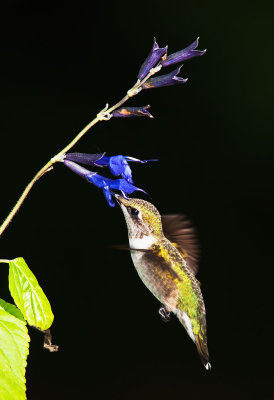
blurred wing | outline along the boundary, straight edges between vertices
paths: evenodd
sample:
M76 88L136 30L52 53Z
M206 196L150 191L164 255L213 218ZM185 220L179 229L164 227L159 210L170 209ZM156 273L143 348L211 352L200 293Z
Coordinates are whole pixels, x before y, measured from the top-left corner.
M183 215L177 214L172 215L161 215L162 221L163 232L166 237L179 251L185 259L188 266L195 276L198 270L198 265L200 250L195 230L192 225L190 221Z

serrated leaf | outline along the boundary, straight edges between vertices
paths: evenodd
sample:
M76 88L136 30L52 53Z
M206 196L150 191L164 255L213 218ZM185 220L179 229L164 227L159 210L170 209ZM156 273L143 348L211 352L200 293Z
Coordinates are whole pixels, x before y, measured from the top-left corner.
M44 331L51 326L54 318L49 301L43 291L34 275L22 257L9 261L9 288L16 305L22 312L29 325L34 326Z
M22 313L19 309L19 308L12 304L7 302L2 299L0 299L0 308L4 310L17 318L23 321L25 321L24 317Z
M26 400L26 398L25 387L24 387L14 380L14 376L5 372L0 371L0 398L6 400Z
M26 361L29 350L29 341L30 341L25 321L20 320L4 310L0 308L0 399L11 400L25 400L26 398L25 371L27 363Z

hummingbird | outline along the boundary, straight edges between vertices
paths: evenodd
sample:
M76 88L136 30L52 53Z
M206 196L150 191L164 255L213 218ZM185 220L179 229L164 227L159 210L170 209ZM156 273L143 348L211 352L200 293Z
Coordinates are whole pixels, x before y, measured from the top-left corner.
M167 322L171 313L175 314L196 346L200 357L206 369L211 369L207 345L206 322L206 312L199 281L194 277L198 269L197 265L199 250L193 231L188 222L182 215L169 215L161 216L154 205L141 199L123 197L115 193L115 197L123 212L128 229L129 247L133 263L141 280L152 293L162 304L159 310L161 317Z

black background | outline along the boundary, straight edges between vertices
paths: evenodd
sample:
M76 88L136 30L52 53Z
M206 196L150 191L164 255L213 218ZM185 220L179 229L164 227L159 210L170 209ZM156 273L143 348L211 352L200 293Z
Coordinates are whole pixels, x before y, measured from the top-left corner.
M18 214L1 239L1 258L24 257L51 301L55 317L52 332L61 351L51 354L42 349L42 335L32 329L27 372L28 399L182 399L273 399L273 318L272 293L274 196L273 189L273 2L168 1L99 3L90 1L85 3L6 1L2 0L0 8L1 54L1 219L5 218L24 187L41 166L60 150L108 103L115 104L135 82L137 72L151 47L154 35L161 46L168 44L170 53L183 48L200 36L199 49L208 48L206 55L186 62L180 75L189 79L185 85L147 91L138 95L128 105L150 105L154 119L115 119L97 125L75 146L74 151L129 155L140 158L160 158L159 163L133 166L135 183L149 192L153 202L162 213L184 212L193 220L200 238L202 253L199 276L207 309L208 337L212 368L210 373L204 370L193 344L175 317L166 325L158 317L158 303L138 278L128 253L112 251L111 245L127 242L127 229L120 210L108 206L100 190L86 183L59 164L37 183ZM6 265L1 266L1 297L10 302Z

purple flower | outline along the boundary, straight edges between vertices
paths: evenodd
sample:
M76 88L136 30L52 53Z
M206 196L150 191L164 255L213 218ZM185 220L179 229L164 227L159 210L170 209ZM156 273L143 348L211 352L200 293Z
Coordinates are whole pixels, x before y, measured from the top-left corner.
M133 193L135 191L141 191L145 193L145 191L135 186L128 182L124 179L119 179L113 180L102 176L97 173L91 171L86 169L74 162L64 159L64 165L65 165L74 172L90 182L99 188L103 189L103 192L108 203L111 207L115 207L115 202L113 196L112 190L120 190L122 194L125 198L129 194Z
M163 48L159 48L155 38L154 39L154 43L152 48L148 56L142 65L139 71L138 75L138 79L141 80L146 76L149 72L160 60L166 53L167 51L167 46Z
M177 52L171 54L161 61L161 63L163 67L168 66L173 64L182 63L182 62L187 60L198 56L202 56L206 51L206 50L201 51L199 50L194 50L198 47L199 36L193 43L184 49Z
M177 84L185 83L188 80L176 76L180 73L181 66L176 69L168 74L164 75L159 75L161 76L151 78L145 82L142 86L143 89L147 89L165 86L169 86Z
M76 162L81 164L90 165L96 165L96 161L100 160L104 155L106 153L95 154L81 153L75 152L77 153L68 153L65 155L65 159L68 160Z
M147 116L151 118L153 118L153 117L149 112L147 109L151 106L148 105L147 106L139 107L126 107L120 108L116 110L112 113L113 117L128 117L143 116Z

